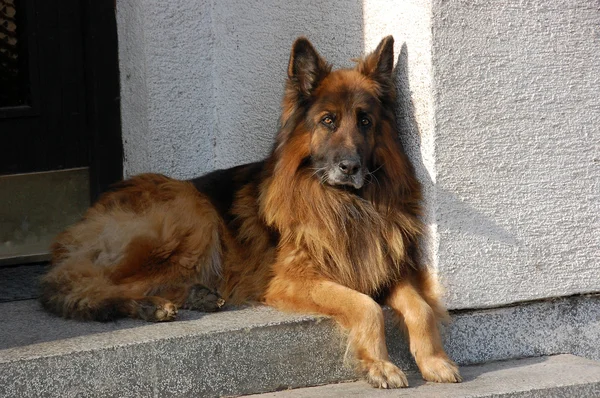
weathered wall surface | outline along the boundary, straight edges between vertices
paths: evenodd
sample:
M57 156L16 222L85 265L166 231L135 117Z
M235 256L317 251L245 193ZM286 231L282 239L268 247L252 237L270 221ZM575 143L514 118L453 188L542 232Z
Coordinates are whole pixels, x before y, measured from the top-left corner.
M130 175L150 171L183 177L188 177L211 170L214 156L213 144L215 133L214 123L213 76L213 33L211 27L211 9L204 2L179 0L164 2L140 0L117 1L117 14L121 81L123 133L125 162L125 174Z
M448 305L453 308L493 306L517 301L600 290L599 169L599 109L597 97L600 92L599 41L600 12L592 0L579 0L563 5L549 1L502 5L476 1L407 0L402 2L368 0L320 2L240 1L133 0L117 2L121 66L123 132L126 175L152 170L185 179L211 170L260 159L269 151L277 126L279 107L291 43L299 35L307 36L323 56L337 67L352 66L350 59L373 49L382 37L391 34L396 38L399 120L403 140L425 189L426 220L431 230L425 259L438 268L448 291Z
M334 1L326 5L319 1L294 2L266 1L198 1L176 0L165 2L153 0L118 1L117 7L123 103L123 132L125 148L125 173L130 175L146 171L160 172L174 177L189 178L216 169L257 160L267 155L276 131L289 51L295 38L301 35L309 37L322 54L337 66L350 66L350 58L362 53L362 1Z
M438 266L447 286L450 307L492 306L510 302L600 290L600 61L600 10L596 1L582 0L563 2L531 0L518 2L436 1L433 7L433 57L435 88L436 209L439 237Z
M428 228L428 237L425 241L423 261L435 268L437 264L437 226L434 213L435 205L435 173L433 91L431 40L431 2L427 0L405 0L400 8L397 1L391 0L365 1L363 5L364 52L372 51L382 38L389 34L395 37L395 52L397 60L395 72L398 97L398 123L402 142L414 166L418 177L422 184L424 201L424 219Z
M258 160L264 157L270 149L277 129L280 105L291 46L294 40L301 35L308 37L323 56L338 67L352 65L350 58L362 52L362 1L353 0L349 1L337 0L325 3L317 0L305 1L270 1L215 1L213 7L213 27L215 39L214 55L215 101L217 136L215 145L214 168L222 168Z
M422 0L408 0L403 8L395 7L393 1L381 1L363 5L361 0L351 1L337 0L326 4L317 0L300 2L260 1L190 1L178 0L167 3L151 0L118 1L118 13L123 102L123 132L126 150L126 175L146 171L157 171L180 177L190 177L206 171L260 159L269 151L276 131L280 104L291 45L298 36L307 36L323 56L336 67L349 67L353 65L351 59L373 49L385 35L392 34L396 37L396 52L400 54L403 43L409 44L404 54L417 67L410 69L411 79L419 91L430 90L429 42L427 33L430 29L430 2ZM431 129L429 110L430 96L422 93L418 106L423 125ZM365 32L363 19L372 21ZM411 86L404 73L405 87Z

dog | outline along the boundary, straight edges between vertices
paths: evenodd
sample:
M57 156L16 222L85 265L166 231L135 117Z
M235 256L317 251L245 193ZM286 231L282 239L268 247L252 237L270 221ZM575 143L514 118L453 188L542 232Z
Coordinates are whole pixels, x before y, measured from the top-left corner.
M442 346L437 324L448 316L439 298L436 280L419 260L419 244L424 229L421 219L421 187L399 140L395 114L396 94L393 76L393 36L384 38L374 52L357 61L355 68L333 70L305 37L298 38L293 45L289 61L279 129L270 155L263 161L214 172L185 182L157 174L141 174L117 184L91 207L80 221L59 235L52 246L52 266L41 282L41 302L47 310L67 318L105 321L125 316L152 321L170 321L176 317L178 308L215 312L227 303L261 302L282 310L329 315L348 332L348 344L369 384L381 388L407 387L406 375L389 360L384 334L384 319L381 303L390 306L405 326L412 353L424 379L437 382L461 382L457 365L448 358Z

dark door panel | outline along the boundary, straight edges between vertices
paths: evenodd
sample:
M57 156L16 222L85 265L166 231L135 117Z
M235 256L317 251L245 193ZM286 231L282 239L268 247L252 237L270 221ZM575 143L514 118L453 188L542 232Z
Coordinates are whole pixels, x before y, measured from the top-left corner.
M0 0L0 191L0 265L47 259L48 245L56 233L80 217L90 202L111 184L122 177L122 161L117 34L114 0Z
M9 174L89 166L89 144L86 132L84 70L82 23L82 6L78 0L0 0L1 7L5 10L5 30L9 32L2 42L2 64L10 71L9 78L2 80L1 92L12 92L12 95L1 95L7 106L0 107L0 138L4 144L0 150L0 173ZM16 46L14 40L6 40L9 34L16 36Z

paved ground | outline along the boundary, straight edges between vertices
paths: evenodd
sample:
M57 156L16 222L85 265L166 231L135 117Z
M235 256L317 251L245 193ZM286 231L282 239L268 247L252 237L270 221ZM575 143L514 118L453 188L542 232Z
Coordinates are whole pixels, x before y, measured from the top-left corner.
M38 297L38 280L43 274L46 267L45 263L31 264L16 266L4 266L0 267L0 302L30 299Z

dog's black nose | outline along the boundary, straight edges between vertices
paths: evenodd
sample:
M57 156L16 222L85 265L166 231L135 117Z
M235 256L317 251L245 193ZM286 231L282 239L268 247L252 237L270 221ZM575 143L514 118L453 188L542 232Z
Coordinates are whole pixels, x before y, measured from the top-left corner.
M350 159L346 159L341 161L338 165L339 169L345 174L350 176L356 174L359 170L361 166L360 161L361 160Z

